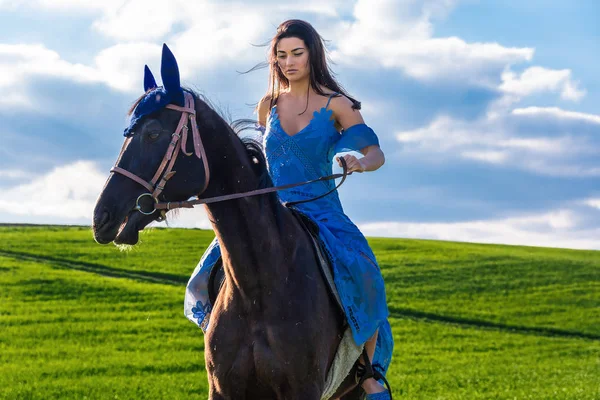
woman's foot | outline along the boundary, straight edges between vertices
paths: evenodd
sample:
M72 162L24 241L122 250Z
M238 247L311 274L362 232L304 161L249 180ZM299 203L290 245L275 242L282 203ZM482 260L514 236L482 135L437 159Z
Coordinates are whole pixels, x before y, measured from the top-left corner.
M390 400L390 394L388 390L377 381L373 378L369 378L364 381L362 385L363 391L364 389L367 394L366 400Z
M367 394L366 399L367 400L391 400L390 393L387 389L382 392L370 394Z

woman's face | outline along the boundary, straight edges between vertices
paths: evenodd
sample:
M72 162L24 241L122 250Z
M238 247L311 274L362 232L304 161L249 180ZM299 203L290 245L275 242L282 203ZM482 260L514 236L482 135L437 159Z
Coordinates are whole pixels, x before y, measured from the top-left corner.
M308 50L303 40L295 37L289 37L287 38L280 39L276 47L277 62L284 76L290 81L295 81L303 79L309 76L310 71L309 67L309 55Z

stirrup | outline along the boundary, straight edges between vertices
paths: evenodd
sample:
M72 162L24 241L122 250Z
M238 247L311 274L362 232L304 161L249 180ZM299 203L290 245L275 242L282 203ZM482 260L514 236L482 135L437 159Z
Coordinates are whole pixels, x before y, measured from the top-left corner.
M362 364L357 361L356 366L356 381L358 386L362 388L362 384L366 379L371 378L375 379L376 381L383 380L384 383L387 389L387 392L376 393L370 396L378 396L376 397L371 397L369 398L367 394L367 400L387 400L389 397L389 400L393 400L391 388L387 380L379 370L374 368L370 361L365 347L363 349L362 355L364 360L366 360L366 364ZM376 365L380 368L382 366Z
M362 385L365 380L374 376L374 371L369 359L367 352L365 347L363 347L362 356L366 363L367 364L362 364L357 360L356 373L356 377L355 379L358 385L359 386L363 386Z

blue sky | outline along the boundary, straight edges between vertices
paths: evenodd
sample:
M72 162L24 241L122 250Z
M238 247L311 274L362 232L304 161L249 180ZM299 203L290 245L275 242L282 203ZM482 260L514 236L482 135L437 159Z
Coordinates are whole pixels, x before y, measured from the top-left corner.
M252 45L268 42L279 23L291 17L309 20L326 40L337 78L363 105L363 118L378 134L388 162L377 172L352 176L340 191L345 210L366 235L593 249L600 249L600 81L596 72L600 59L599 3L592 1L356 0L288 2L268 0L248 2L219 1L171 2L132 0L58 0L0 1L0 140L0 222L89 224L94 203L121 146L126 110L141 93L144 63L158 72L161 44L167 42L179 60L183 83L197 88L235 118L252 117L252 106L267 89L266 69L243 75L237 74L264 60L266 48ZM171 226L210 227L202 209L183 212Z

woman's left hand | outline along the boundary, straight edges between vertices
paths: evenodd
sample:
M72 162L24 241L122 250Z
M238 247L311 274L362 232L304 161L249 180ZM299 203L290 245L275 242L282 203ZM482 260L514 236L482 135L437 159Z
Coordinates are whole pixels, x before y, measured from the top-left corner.
M343 156L343 157L346 162L347 167L347 171L348 173L353 172L357 172L361 173L365 171L366 167L361 159L349 154L347 154ZM342 164L340 160L340 157L336 157L336 161L337 161L340 167L342 167Z

